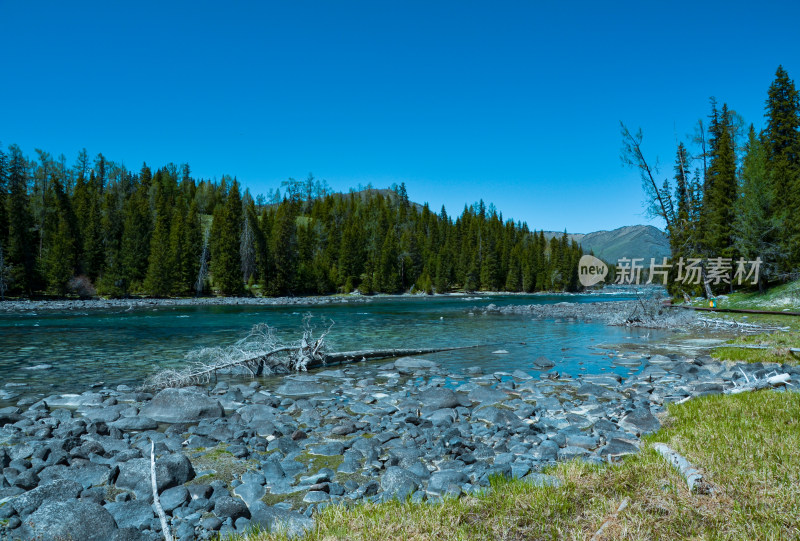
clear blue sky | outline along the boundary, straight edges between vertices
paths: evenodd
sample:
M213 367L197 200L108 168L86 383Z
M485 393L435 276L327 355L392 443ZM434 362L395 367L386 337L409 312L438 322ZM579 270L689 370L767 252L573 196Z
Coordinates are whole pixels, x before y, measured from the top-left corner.
M154 167L187 161L196 176L207 178L234 175L255 194L275 188L287 177L304 178L310 171L339 191L370 182L379 187L405 181L411 198L456 213L479 198L495 203L504 216L524 220L533 228L582 232L648 222L642 213L642 193L637 173L620 167L619 119L644 130L647 155L661 158L663 175L670 174L677 139L686 140L698 118L707 116L712 94L740 113L746 121L762 128L765 95L779 63L796 79L800 77L799 6L793 2L433 2L429 1L309 2L44 2L0 0L0 48L3 59L0 86L0 142L19 144L29 157L37 147L72 161L83 146L138 171L143 161Z

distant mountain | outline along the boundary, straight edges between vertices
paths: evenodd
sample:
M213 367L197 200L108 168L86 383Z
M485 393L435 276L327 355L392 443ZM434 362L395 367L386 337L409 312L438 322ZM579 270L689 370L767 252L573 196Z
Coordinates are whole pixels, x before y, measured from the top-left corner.
M636 225L623 227L610 231L599 231L586 234L568 234L569 238L574 240L580 244L586 253L592 252L598 257L610 263L615 263L621 258L644 258L644 265L649 264L650 258L655 258L658 263L664 257L670 257L669 239L665 233L654 226L646 225ZM563 234L559 232L545 232L545 237L559 236Z

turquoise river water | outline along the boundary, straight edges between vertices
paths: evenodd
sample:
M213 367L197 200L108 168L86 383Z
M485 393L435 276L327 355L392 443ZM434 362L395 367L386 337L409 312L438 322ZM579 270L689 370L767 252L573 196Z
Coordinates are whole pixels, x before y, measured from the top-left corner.
M256 323L266 323L275 328L279 336L291 342L300 336L303 316L310 313L319 324L324 316L335 323L327 339L334 350L398 347L435 347L477 345L481 347L425 356L456 372L476 365L488 372L521 369L537 376L531 361L543 355L557 363L555 369L563 373L595 373L604 370L627 373L628 369L611 365L606 351L596 346L602 343L657 341L663 333L571 321L539 320L527 316L482 314L480 308L491 303L498 305L613 300L628 300L632 297L602 295L538 295L528 296L434 297L373 298L366 302L301 306L295 305L165 307L133 310L95 309L80 313L51 311L0 314L0 400L12 395L83 391L100 382L107 386L140 384L147 375L163 367L176 367L197 347L232 344ZM509 354L495 354L496 350L506 350Z

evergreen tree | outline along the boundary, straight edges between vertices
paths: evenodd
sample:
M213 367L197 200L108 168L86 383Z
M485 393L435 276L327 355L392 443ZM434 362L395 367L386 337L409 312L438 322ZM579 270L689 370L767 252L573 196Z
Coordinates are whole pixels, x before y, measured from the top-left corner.
M396 233L391 226L386 233L380 255L380 259L375 275L375 286L378 291L384 293L397 293L401 291L401 284L398 261L399 249L399 245Z
M8 224L8 162L6 154L3 150L2 145L0 145L0 246L5 246L9 235Z
M278 208L271 233L270 250L274 266L269 288L270 292L274 295L283 295L292 294L295 289L295 281L297 270L297 245L295 203L288 200Z
M730 127L730 116L726 105L724 104L721 112L712 123L711 157L703 200L704 234L703 243L707 257L733 257L733 232L734 206L738 193L736 173L736 159L735 148Z
M780 249L779 271L784 273L796 269L800 263L800 227L796 215L796 209L800 208L800 104L794 83L783 68L779 66L776 73L776 77L769 89L766 107L767 127L765 133L765 144L768 157L767 166L775 207L774 211L777 219L778 242Z
M29 204L29 199L27 191L27 163L20 148L16 145L11 145L9 149L8 164L8 216L9 224L8 228L7 265L11 266L10 280L15 290L31 295L38 284L38 277L36 273L36 247L38 243L34 230L34 223Z
M768 166L768 152L766 146L759 138L751 125L742 168L741 195L737 200L734 226L736 252L750 262L759 257L762 262L759 288L763 290L765 282L774 276L778 250L776 244L777 220L774 214L774 193L771 188Z
M123 231L121 245L121 288L125 293L141 288L147 272L149 255L151 247L152 221L148 194L150 189L151 177L149 168L144 164L139 179L139 185L136 191L126 202L123 208Z
M172 202L160 182L156 182L157 193L156 197L157 207L155 219L155 227L151 238L147 272L144 285L149 294L153 296L162 297L169 295L173 291L175 275L177 264L174 249L181 250L181 245L171 246L171 226L173 222ZM161 181L161 175L157 173L153 180ZM177 221L180 225L180 216Z
M211 253L211 271L215 285L224 295L234 295L241 294L243 287L241 268L240 241L242 224L242 205L238 182L235 179L227 191L224 204L218 205L214 212L212 224L210 243Z

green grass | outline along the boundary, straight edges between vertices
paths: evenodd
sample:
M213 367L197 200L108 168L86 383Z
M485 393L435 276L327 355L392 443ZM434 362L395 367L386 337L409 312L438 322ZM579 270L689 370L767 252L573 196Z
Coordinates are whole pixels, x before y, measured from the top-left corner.
M800 332L796 331L767 333L755 335L746 335L732 339L729 343L739 345L753 345L766 346L770 349L753 349L729 347L720 347L712 350L711 356L720 360L728 360L738 362L750 362L777 363L793 365L800 363L800 355L789 351L789 348L800 348Z
M257 463L255 460L242 460L235 457L227 450L225 444L222 443L217 446L201 452L199 452L199 456L194 456L190 459L195 470L198 471L213 470L213 472L196 478L189 484L205 483L209 483L215 480L221 480L229 486L233 479L240 476L247 471L256 469Z
M349 508L342 505L329 506L317 515L317 526L306 538L313 540L352 539L372 540L441 539L589 539L608 520L603 539L790 539L800 537L800 393L768 392L710 396L671 406L661 431L645 439L642 452L616 465L591 465L576 461L558 465L548 472L562 479L561 487L535 487L523 481L496 481L490 492L445 501L441 505L413 504L409 502L363 503ZM650 447L655 441L666 442L703 471L705 478L716 490L707 495L690 493L683 479ZM263 541L285 537L261 533L247 537L247 541ZM631 503L614 518L615 512L626 497Z
M789 283L778 285L766 290L763 294L756 290L748 291L741 291L717 297L717 308L742 309L773 310L778 312L786 310L791 311L800 311L800 279ZM708 300L702 299L691 302L696 306L708 306Z

